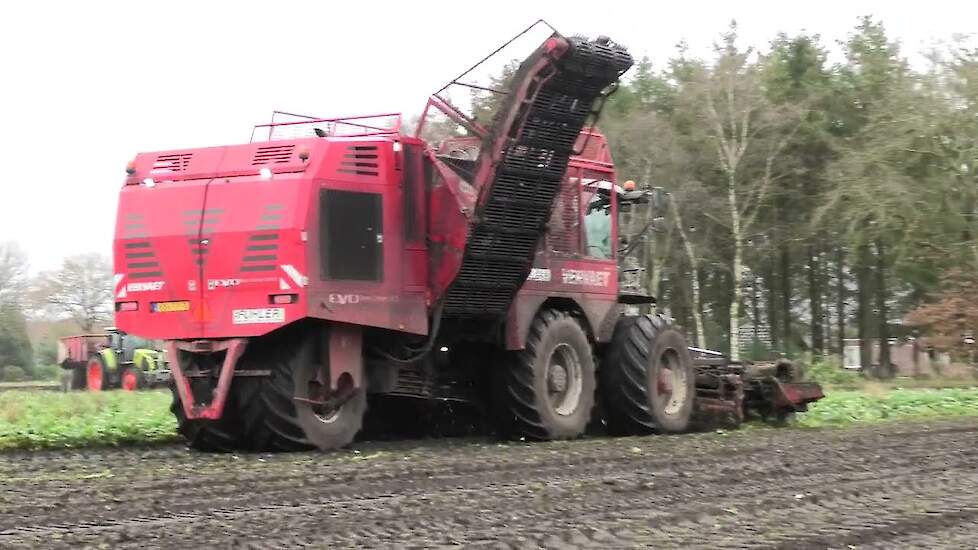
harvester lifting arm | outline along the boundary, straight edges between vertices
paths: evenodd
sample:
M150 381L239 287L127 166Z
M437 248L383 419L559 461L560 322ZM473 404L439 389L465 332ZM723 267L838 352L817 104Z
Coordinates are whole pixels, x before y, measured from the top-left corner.
M563 182L576 140L587 120L596 118L603 99L619 78L633 63L631 56L621 47L604 38L592 41L577 37L569 38L555 33L523 62L512 78L509 89L484 137L472 170L464 173L475 198L471 209L462 213L464 217L446 225L458 248L434 256L431 272L438 274L432 288L436 298L444 299L444 315L454 318L501 319L530 272L533 257ZM457 111L443 108L448 116L457 115ZM439 108L439 102L428 103Z

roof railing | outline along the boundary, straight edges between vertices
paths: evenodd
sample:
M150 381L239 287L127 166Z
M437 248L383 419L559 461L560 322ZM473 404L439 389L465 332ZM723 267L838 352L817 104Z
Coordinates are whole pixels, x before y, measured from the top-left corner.
M346 117L322 118L280 111L273 111L271 123L254 125L250 141L272 141L310 137L358 137L399 134L401 130L402 117L400 113L387 113ZM276 121L276 116L292 117L294 120Z

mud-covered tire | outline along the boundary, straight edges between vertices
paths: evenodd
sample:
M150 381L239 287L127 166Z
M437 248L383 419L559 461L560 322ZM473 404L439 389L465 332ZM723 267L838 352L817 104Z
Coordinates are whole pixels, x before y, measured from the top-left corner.
M656 314L631 317L622 317L616 326L612 341L600 369L600 391L607 430L614 435L640 435L656 433L681 433L689 428L695 394L695 369L684 337L663 317ZM680 386L672 389L683 393L681 402L672 403L672 391L668 397L660 389L660 371L666 367L666 360L669 368L676 368L683 376Z
M85 387L87 391L98 392L106 390L110 387L109 372L101 358L97 355L93 355L88 361L85 366Z
M568 313L556 310L543 310L535 318L529 332L525 348L510 355L505 362L494 369L493 391L494 419L500 436L515 439L552 440L577 438L584 433L592 413L596 383L592 348L586 332L578 321Z
M365 388L361 387L333 414L320 416L314 406L301 400L312 398L309 387L321 366L316 362L325 355L319 352L314 332L297 327L283 335L276 335L262 342L252 342L240 364L243 370L271 370L270 376L236 379L235 383L246 448L256 451L299 451L317 449L324 451L335 450L349 445L362 427L367 405Z
M185 439L188 446L198 451L227 453L242 449L241 435L229 403L225 406L224 413L220 419L212 420L188 419L184 412L181 400L175 386L175 382L171 380L169 385L172 395L170 410L177 420L177 430Z

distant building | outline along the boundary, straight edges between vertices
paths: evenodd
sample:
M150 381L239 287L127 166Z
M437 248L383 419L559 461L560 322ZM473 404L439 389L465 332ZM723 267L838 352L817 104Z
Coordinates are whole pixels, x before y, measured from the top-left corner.
M755 325L749 320L743 320L738 333L740 340L740 347L743 354L749 353L753 346L757 343L768 349L772 349L772 341L770 329L766 322L762 322L758 323L755 330Z
M935 375L942 374L951 364L948 353L938 352L921 340L904 340L890 339L890 350L891 362L896 368L896 376ZM860 365L860 339L845 339L844 366L848 369L870 368L871 365ZM872 339L870 343L872 364L879 364L880 348L878 339Z

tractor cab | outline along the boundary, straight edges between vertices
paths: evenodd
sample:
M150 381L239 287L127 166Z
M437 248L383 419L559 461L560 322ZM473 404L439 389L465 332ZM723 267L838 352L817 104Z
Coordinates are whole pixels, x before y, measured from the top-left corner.
M634 181L630 180L619 186L606 180L586 180L582 182L582 188L593 190L584 213L584 226L589 256L617 260L619 272L619 289L620 299L623 303L632 305L653 304L655 299L646 283L647 268L650 264L650 243L654 232L662 229L664 219L663 215L668 195L662 188L652 187L638 190ZM612 251L612 233L618 235L616 251ZM617 230L613 231L613 222Z
M117 353L123 353L123 342L125 333L116 327L112 326L110 327L105 327L104 330L109 336L109 347Z

